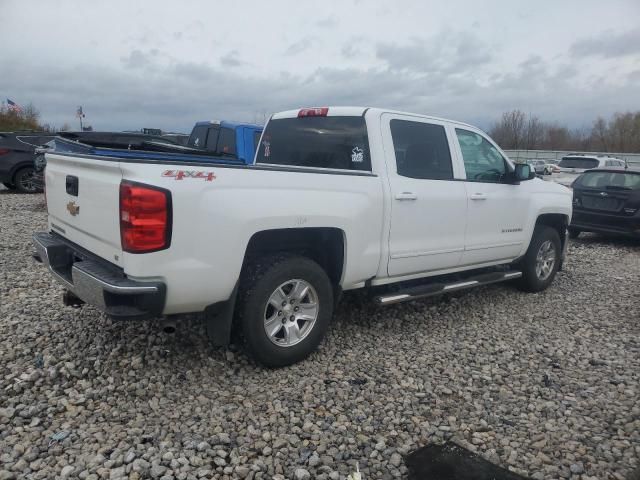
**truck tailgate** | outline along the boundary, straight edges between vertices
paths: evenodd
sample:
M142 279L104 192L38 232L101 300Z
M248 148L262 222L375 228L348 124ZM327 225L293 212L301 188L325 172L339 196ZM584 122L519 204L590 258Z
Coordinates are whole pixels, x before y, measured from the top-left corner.
M46 192L50 230L112 263L122 266L122 253L120 235L119 210L119 191L122 175L119 162L115 160L81 158L68 155L51 153L46 155L47 163L45 172Z

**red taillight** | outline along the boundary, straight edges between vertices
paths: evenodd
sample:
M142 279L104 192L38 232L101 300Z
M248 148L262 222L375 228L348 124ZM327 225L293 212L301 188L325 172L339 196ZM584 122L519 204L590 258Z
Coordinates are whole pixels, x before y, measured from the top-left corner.
M10 153L11 150L9 149L4 148L0 148L0 155L4 155Z
M146 253L169 248L171 237L171 196L167 190L136 183L122 182L120 186L120 227L122 250L131 253Z
M320 107L316 108L306 108L299 110L298 114L298 118L307 117L316 117L323 116L321 117L327 116L328 112L328 107Z

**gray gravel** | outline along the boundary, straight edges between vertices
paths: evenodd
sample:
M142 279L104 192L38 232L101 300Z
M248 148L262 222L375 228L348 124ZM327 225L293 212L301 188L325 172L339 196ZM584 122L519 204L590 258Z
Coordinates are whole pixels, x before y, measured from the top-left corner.
M344 478L358 462L365 479L406 477L403 456L422 445L450 440L478 452L491 461L532 478L623 479L640 465L640 298L639 294L640 243L587 236L571 244L569 263L550 291L527 296L504 284L446 298L376 309L361 295L348 295L320 351L303 363L281 370L266 370L253 365L239 349L215 350L207 345L199 319L186 319L174 335L161 334L157 321L116 323L89 307L74 309L61 306L61 289L31 257L30 233L46 228L42 195L22 196L0 190L0 478L164 479L229 478Z

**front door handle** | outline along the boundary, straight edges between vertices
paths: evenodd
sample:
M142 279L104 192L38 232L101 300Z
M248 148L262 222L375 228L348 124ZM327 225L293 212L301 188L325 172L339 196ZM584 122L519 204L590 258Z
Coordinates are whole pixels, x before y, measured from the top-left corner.
M486 194L482 193L475 193L470 195L471 200L486 200L487 198Z
M416 200L418 195L412 192L402 192L395 195L395 199L398 200L402 201L407 200Z

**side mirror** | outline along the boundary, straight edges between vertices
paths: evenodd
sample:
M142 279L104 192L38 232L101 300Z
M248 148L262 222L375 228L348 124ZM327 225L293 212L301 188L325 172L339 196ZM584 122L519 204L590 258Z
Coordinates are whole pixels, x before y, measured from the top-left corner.
M535 172L531 171L531 166L528 164L523 164L517 163L519 164L515 164L514 178L516 182L524 181L530 179L535 178Z

